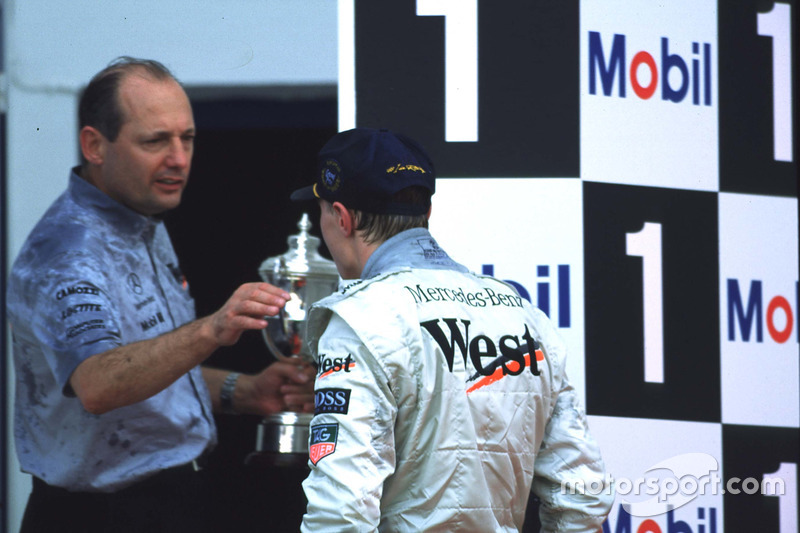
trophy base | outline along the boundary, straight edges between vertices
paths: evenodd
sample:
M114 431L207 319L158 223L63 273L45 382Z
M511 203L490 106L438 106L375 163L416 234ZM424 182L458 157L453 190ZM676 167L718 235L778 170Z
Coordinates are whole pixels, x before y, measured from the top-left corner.
M245 464L249 466L272 467L306 467L308 460L309 427L313 414L306 413L281 412L264 418L259 424L257 430L256 449L245 459Z

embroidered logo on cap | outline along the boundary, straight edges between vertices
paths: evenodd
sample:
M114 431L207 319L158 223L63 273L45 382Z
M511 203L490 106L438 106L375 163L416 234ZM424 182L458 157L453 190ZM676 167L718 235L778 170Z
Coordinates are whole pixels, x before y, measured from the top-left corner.
M333 192L337 190L341 184L341 167L337 161L331 159L326 161L324 165L322 166L320 180L325 189L331 192Z
M423 168L416 165L408 164L410 165L398 164L385 169L387 173L395 174L402 171L408 171L419 172L425 175L426 171Z

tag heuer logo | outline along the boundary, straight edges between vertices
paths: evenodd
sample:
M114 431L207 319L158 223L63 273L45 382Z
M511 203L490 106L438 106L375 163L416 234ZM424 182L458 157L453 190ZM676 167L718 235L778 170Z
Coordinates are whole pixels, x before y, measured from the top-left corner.
M333 424L324 424L312 425L310 438L309 455L311 462L315 465L324 457L334 453L336 446L339 425L335 423Z

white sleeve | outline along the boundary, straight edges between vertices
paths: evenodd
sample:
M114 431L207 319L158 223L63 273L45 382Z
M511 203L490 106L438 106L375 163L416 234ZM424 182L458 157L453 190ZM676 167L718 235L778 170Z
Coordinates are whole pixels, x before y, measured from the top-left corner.
M355 333L340 317L333 315L317 346L317 354L319 366L315 387L317 397L315 415L311 423L309 449L311 473L302 485L309 503L300 529L304 532L335 531L376 531L380 520L380 503L385 479L395 471L394 426L397 410L386 373Z
M546 428L544 438L535 462L532 490L542 500L539 512L543 532L594 532L600 528L614 501L613 485L607 483L605 468L598 446L589 431L584 410L580 405L576 392L565 377L562 382L553 412Z

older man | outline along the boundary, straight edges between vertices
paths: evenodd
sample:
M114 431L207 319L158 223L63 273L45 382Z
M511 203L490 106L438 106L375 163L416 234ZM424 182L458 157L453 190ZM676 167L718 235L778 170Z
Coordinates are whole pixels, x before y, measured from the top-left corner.
M155 61L120 58L93 78L82 95L79 106L81 166L72 169L67 190L51 206L28 237L12 269L8 287L8 313L12 328L16 376L15 437L21 468L33 476L33 487L21 531L171 531L204 531L205 490L199 463L217 441L212 409L263 414L305 405L311 410L310 366L275 363L254 377L199 367L218 347L234 344L245 330L266 327L265 316L276 314L290 295L266 283L249 283L239 287L218 312L196 320L194 304L160 215L178 206L189 178L195 133L192 109L183 88L163 65Z

